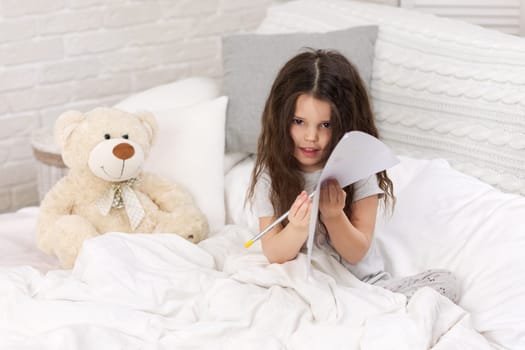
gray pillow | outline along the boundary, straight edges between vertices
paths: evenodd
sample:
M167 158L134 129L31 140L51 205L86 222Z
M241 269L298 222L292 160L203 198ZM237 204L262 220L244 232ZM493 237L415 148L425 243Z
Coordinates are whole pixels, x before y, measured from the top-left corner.
M332 49L337 50L347 57L356 67L368 87L370 83L375 44L378 30L377 26L361 26L344 30L322 33L301 33L272 35L258 34L240 34L223 37L222 41L224 74L223 85L223 91L229 98L226 121L226 152L246 152L255 153L260 129L261 117L265 102L277 73L287 60L308 47L316 49Z

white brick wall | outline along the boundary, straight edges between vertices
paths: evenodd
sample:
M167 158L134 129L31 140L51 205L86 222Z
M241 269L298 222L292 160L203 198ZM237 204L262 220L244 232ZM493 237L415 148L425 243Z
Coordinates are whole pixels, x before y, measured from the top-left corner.
M220 36L227 33L252 30L259 24L272 0L0 0L0 212L11 211L23 206L37 204L36 166L30 144L30 133L37 128L51 125L59 114L68 109L88 110L97 106L110 105L130 94L156 85L194 75L210 76L219 79L222 75L220 52Z
M395 6L399 6L400 0L361 0L359 1L368 2L382 4L386 5Z
M31 131L40 127L52 125L57 116L67 109L86 111L98 106L110 105L130 94L157 85L190 76L201 75L221 79L220 36L232 32L252 30L259 24L272 0L0 0L0 212L11 211L24 206L38 204L36 169L37 164L33 157L30 142ZM398 0L365 0L396 5Z

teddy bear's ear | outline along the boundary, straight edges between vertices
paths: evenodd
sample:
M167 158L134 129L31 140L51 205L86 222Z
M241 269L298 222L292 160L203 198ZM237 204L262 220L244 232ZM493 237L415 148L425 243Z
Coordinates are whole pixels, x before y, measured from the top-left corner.
M69 137L75 128L85 119L85 115L78 111L67 111L60 115L56 121L54 128L54 132L55 142L63 149Z
M145 128L148 132L150 137L150 144L154 144L153 143L157 135L158 129L158 125L154 116L151 112L141 111L136 113L137 116Z

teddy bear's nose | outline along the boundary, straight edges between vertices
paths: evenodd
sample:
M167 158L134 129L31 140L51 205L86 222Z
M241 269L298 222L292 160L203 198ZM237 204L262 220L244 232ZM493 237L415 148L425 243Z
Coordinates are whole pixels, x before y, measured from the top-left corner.
M124 160L131 158L134 154L135 152L133 146L127 143L121 143L119 144L113 148L113 154L118 158Z

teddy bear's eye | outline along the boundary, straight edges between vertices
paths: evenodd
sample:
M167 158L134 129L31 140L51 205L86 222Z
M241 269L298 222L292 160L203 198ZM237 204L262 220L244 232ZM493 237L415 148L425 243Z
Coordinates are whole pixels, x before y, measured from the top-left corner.
M129 139L129 135L127 134L125 134L121 136L125 139Z
M111 135L109 134L105 134L104 137L107 141L108 140L111 138Z

